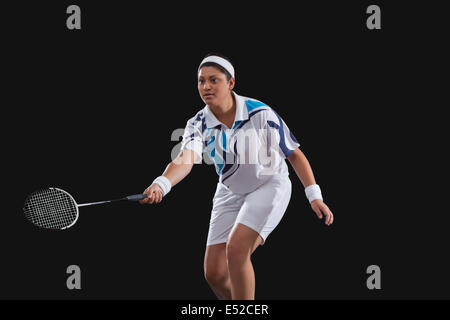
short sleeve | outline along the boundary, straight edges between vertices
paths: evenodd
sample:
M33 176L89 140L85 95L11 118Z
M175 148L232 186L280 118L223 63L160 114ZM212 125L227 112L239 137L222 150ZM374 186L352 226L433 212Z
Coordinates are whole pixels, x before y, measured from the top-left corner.
M280 154L284 158L289 157L293 151L299 147L300 145L294 135L290 130L284 120L272 109L266 114L266 120L265 127L267 130L267 144L270 149L274 150Z
M202 159L203 149L204 143L203 145L202 128L202 123L205 121L199 120L195 120L195 117L187 121L183 137L181 146L181 150L192 150Z

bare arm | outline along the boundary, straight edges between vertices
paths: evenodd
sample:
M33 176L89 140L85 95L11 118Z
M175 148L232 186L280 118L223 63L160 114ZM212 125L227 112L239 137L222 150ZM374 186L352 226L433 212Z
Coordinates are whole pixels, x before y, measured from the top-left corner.
M182 150L177 158L170 162L163 173L163 174L171 183L172 187L179 183L182 180L189 174L193 166L194 162L195 152L191 150Z
M186 177L190 173L194 163L195 152L191 150L183 150L173 161L169 163L162 175L166 177L170 182L173 187ZM144 194L147 194L147 198L139 202L143 203L158 203L162 201L162 191L158 184L153 184L147 188L144 192Z
M301 150L297 148L291 154L287 159L288 159L295 171L300 180L305 188L311 185L316 183L315 180L312 169L306 157Z
M301 150L297 148L291 155L287 158L291 164L300 180L305 188L316 183L313 173L312 169L306 157ZM311 206L313 210L321 220L323 215L325 215L325 224L330 225L334 222L334 217L331 211L325 203L321 199L317 199L311 202Z

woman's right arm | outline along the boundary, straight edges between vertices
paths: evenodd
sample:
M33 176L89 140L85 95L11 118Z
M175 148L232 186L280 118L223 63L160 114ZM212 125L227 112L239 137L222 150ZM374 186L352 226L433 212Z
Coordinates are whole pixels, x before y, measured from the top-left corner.
M174 186L186 177L190 172L193 166L196 154L193 150L187 149L183 149L180 153L173 161L169 163L162 175L167 178L170 182L172 187ZM150 204L154 203L158 203L162 201L163 192L159 185L155 183L148 187L144 192L148 197L140 201L140 203L146 203Z

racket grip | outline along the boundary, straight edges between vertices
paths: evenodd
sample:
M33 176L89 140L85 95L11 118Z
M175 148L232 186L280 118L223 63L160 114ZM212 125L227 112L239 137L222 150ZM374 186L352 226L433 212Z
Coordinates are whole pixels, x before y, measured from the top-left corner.
M146 198L148 196L145 194L137 194L135 195L131 195L126 197L127 200L132 201L138 201Z

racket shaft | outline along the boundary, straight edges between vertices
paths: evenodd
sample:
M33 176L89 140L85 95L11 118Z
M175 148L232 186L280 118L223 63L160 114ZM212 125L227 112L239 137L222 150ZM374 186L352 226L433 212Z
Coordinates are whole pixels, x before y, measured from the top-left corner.
M114 201L112 200L106 200L108 201L104 201L94 202L90 203L78 204L78 207L89 206L104 204L109 203Z
M127 200L130 201L138 201L143 199L147 197L147 195L143 194L137 194L135 195L127 196L127 197L119 199L102 201L89 203L82 204L78 204L78 207L89 206L104 204L114 202Z

